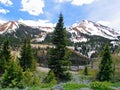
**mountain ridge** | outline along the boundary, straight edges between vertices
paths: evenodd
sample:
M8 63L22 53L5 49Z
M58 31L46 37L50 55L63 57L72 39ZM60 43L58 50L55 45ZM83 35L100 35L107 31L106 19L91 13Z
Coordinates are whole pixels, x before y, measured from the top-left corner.
M68 31L72 34L74 34L74 38L72 35L71 40L73 40L75 42L81 42L79 40L75 40L79 38L80 39L82 39L80 40L85 42L88 40L86 39L85 38L80 36L80 33L89 35L92 36L90 35L95 35L110 39L119 39L116 37L120 36L120 34L114 31L116 30L113 29L108 27L94 22L86 20L81 21L83 22L73 24L71 27L69 27Z
M103 47L107 40L110 43L112 52L114 52L117 48L119 44L120 36L119 32L118 34L114 29L108 27L91 21L85 20L81 21L83 22L75 23L71 26L67 28L66 29L67 33L67 37L68 43L67 45L72 47L76 51L77 51L83 55L90 57L93 56L93 53L99 53ZM11 21L1 24L0 25L0 43L1 43L3 39L7 37L11 40L12 44L15 44L17 41L17 45L20 45L26 37L30 39L32 43L34 43L49 44L47 45L51 44L51 37L54 30L54 27L35 26L29 26L23 23L15 21Z
M118 36L120 36L120 34L118 33L113 29L109 27L102 25L98 23L92 22L94 21L86 20L82 20L81 22L77 23L75 23L71 26L67 28L67 32L71 34L71 37L69 38L71 42L75 43L82 42L86 42L90 40L83 35L82 34L88 35L91 36L99 36L112 40L118 40ZM46 33L42 34L41 35L42 40L37 40L39 43L39 41L43 41L44 38L45 40L46 35L53 32L54 31L54 27L52 27L48 26L50 27L45 26L47 27L43 26L29 26L23 23L15 21L11 21L1 24L0 25L0 33L1 35L4 34L15 32L19 29L20 25L22 25L29 28L37 29L39 31L44 32ZM38 36L37 33L36 36Z

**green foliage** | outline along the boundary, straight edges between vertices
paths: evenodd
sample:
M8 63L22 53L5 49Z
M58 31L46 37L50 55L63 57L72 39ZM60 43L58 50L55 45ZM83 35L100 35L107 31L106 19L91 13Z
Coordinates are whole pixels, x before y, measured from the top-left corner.
M67 44L66 31L64 27L63 18L62 14L61 13L57 24L55 28L54 32L52 36L52 43L53 43L55 47L51 49L50 56L50 58L48 62L48 65L51 70L53 70L54 73L57 78L57 79L61 80L65 80L64 76L65 77L67 78L67 75L70 75L65 72L68 70L68 67L70 63L68 59L66 46Z
M21 82L24 87L33 86L39 85L40 83L40 79L37 74L36 72L31 72L29 69L24 72L23 73L23 78Z
M6 39L3 43L2 48L0 52L0 73L4 73L6 68L7 68L8 65L11 59L10 49L9 40Z
M120 82L115 82L117 83L113 83L112 86L115 87L120 87Z
M102 58L99 69L99 74L98 72L97 79L100 81L108 81L112 80L113 71L112 64L112 60L109 47L108 44L106 44L103 51L102 56Z
M91 88L95 90L115 90L111 88L111 83L107 82L100 82L94 81L96 82L92 82L90 85Z
M36 61L35 61L31 47L30 42L28 39L25 39L24 45L23 45L21 53L21 58L19 60L20 64L23 69L23 71L26 71L28 68L31 72L32 71L36 70Z
M88 68L89 67L85 66L83 74L86 75L88 75Z
M51 70L50 70L47 75L45 79L44 78L45 83L49 83L56 84L57 82L54 72Z
M7 68L7 63L3 55L0 53L0 74L3 74L4 73L6 68Z
M42 88L50 88L55 85L56 84L48 83L41 83L40 86ZM50 89L50 90L51 90L52 89Z
M120 59L118 58L120 58L118 54L119 53L114 53L113 55L112 53L113 65L113 70L114 68L113 72L114 70L113 75L113 79L112 77L113 81L113 82L117 82L120 81L120 77L119 79L120 75L120 68L119 70L120 63Z
M15 87L23 87L21 85L21 81L23 78L22 68L21 68L17 62L13 61L12 60L9 64L9 65L2 77L2 81L1 85L3 88L12 87L12 88Z
M72 74L70 72L66 72L62 75L62 78L64 78L63 82L64 81L68 81L72 79Z
M82 88L88 87L88 86L84 84L74 83L65 83L67 84L63 84L64 89L67 90L74 90Z

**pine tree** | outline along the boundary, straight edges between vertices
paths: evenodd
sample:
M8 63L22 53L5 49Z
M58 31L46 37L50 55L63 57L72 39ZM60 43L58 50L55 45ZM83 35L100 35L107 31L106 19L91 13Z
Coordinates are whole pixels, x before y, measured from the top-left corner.
M25 39L24 45L23 45L21 53L21 58L19 60L20 64L23 69L23 71L26 71L28 68L31 72L32 71L36 70L36 61L35 61L31 47L30 42L28 39Z
M16 61L13 61L11 60L8 67L2 77L2 81L1 85L3 88L12 87L21 87L21 81L23 78L22 68L20 66Z
M11 59L11 55L10 50L9 40L7 38L3 43L2 48L0 52L0 74L2 74L6 71L5 70L7 67Z
M23 77L24 77L22 81L22 83L25 87L39 85L40 83L40 79L37 73L38 72L32 72L28 69L24 72L23 73Z
M85 65L84 72L83 71L84 75L88 75L88 67L86 66Z
M56 84L57 82L54 72L51 70L50 70L44 80L46 84L47 83Z
M49 58L48 65L49 67L54 73L57 78L57 79L64 80L66 76L66 79L70 79L69 75L70 77L70 74L66 71L68 71L68 67L70 63L68 60L66 45L67 45L66 30L64 27L63 18L62 14L60 14L59 19L54 31L52 38L52 42L55 47L51 49L50 56L50 60Z
M109 46L110 45L106 44L103 51L102 55L101 64L100 62L99 72L97 78L99 81L110 81L112 78L113 69L112 66L112 60L110 52Z

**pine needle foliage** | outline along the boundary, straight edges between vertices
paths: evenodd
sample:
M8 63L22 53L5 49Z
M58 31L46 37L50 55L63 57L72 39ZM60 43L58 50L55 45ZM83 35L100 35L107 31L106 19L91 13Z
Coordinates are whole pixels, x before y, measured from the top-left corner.
M99 72L97 78L99 81L111 81L112 79L113 72L112 61L110 50L108 43L104 46L104 48L102 53L102 57L101 62L99 68Z
M67 43L66 30L64 27L63 17L62 14L60 14L58 22L56 25L52 38L52 42L54 46L55 47L51 49L50 54L50 58L48 62L48 64L49 68L53 71L57 79L61 80L70 79L70 74L68 74L68 67L70 63L68 59L68 56L66 47Z

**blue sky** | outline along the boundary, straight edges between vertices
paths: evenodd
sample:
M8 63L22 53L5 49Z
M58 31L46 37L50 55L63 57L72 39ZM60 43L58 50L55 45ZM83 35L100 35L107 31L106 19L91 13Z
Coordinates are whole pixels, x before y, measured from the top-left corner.
M76 22L79 22L83 20L90 20L96 22L98 22L104 25L107 25L114 28L119 29L120 29L120 0L0 0L0 23L11 20L19 21L29 25L49 25L47 26L55 25L56 21L57 22L60 12L62 12L64 19L65 26L70 26Z

